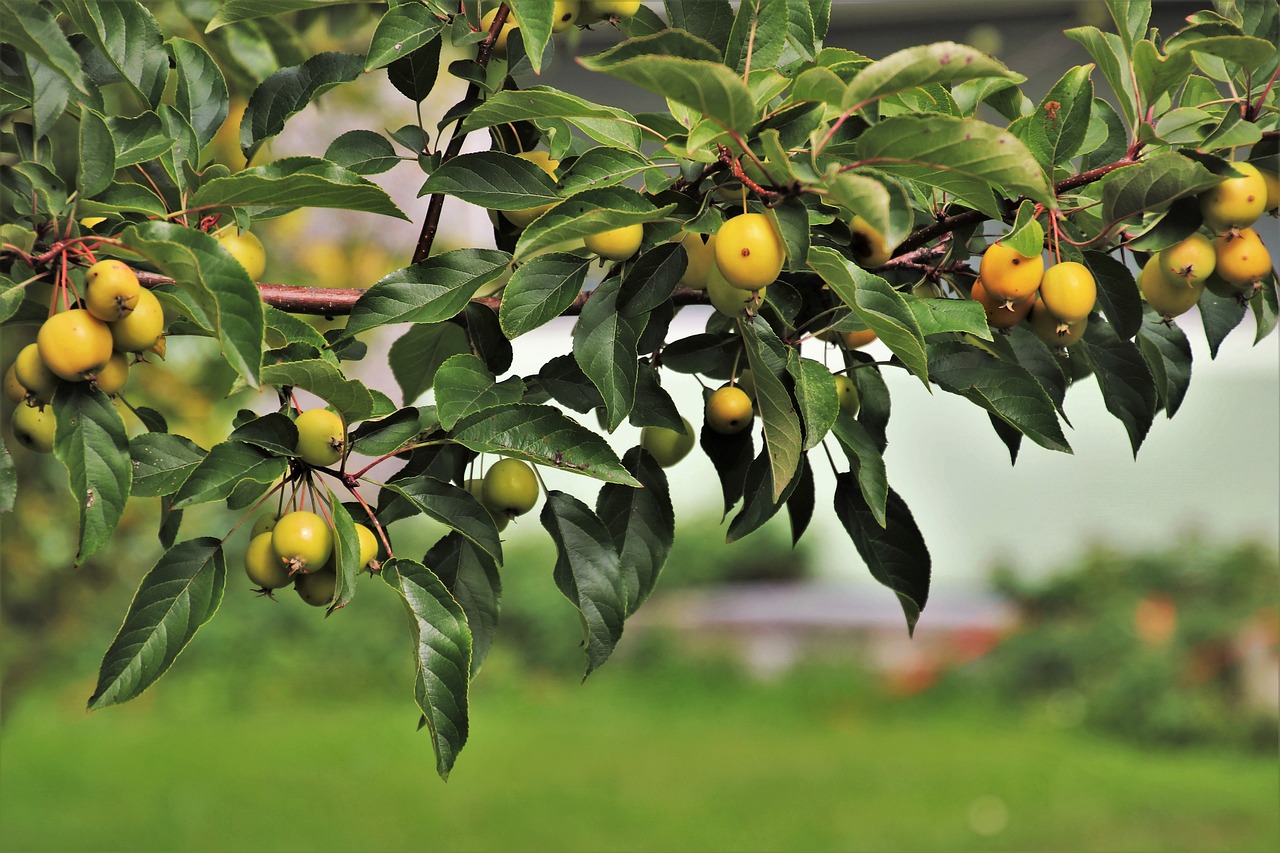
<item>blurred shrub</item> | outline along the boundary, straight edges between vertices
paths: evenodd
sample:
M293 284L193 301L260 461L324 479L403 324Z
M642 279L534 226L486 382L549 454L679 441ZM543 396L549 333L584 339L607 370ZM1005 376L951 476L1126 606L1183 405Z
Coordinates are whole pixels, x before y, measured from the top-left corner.
M994 587L1018 608L1021 627L985 660L986 673L1006 699L1045 698L1051 718L1067 724L1078 722L1137 741L1166 744L1216 743L1275 750L1278 741L1275 712L1265 699L1277 690L1274 666L1277 635L1277 554L1257 544L1218 545L1191 539L1163 551L1127 556L1098 549L1069 569L1045 578L1029 579L1006 567L995 572Z

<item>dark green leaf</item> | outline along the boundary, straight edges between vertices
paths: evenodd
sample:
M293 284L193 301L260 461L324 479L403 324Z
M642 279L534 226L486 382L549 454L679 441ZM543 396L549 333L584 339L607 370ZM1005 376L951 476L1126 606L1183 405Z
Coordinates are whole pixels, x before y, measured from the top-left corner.
M280 69L263 81L252 93L241 120L239 141L245 157L250 160L264 141L280 133L288 119L322 94L337 85L354 80L364 71L363 56L327 51L313 56L300 65Z
M275 455L290 456L297 456L298 431L294 421L281 412L274 412L258 417L254 417L239 424L228 436L228 440L241 442L252 445Z
M492 210L520 210L560 201L554 181L543 168L531 161L497 151L485 151L461 155L445 162L434 171L422 188L419 195L442 193L455 196L468 203Z
M453 440L477 452L500 454L581 474L601 480L632 486L640 485L621 464L612 450L602 438L553 407L540 405L514 404L485 410L462 420L453 432Z
M183 436L160 432L146 432L129 440L129 450L133 466L132 495L144 497L159 497L173 493L206 456L205 451Z
M59 4L80 31L85 34L126 83L152 108L158 106L168 78L169 57L164 48L161 30L153 15L138 0L119 0L103 3L92 0L62 0Z
M157 158L174 146L174 140L165 134L163 125L158 114L148 111L132 117L108 116L105 121L115 145L114 162L116 169Z
M197 504L225 500L243 482L269 484L282 477L288 470L287 460L254 446L236 441L226 441L214 446L192 471L173 496L172 508L179 509Z
M1165 151L1143 159L1135 164L1113 171L1100 181L1104 232L1134 217L1161 210L1179 198L1196 194L1217 184L1222 180L1199 163L1175 152Z
M390 141L383 135L367 130L353 130L342 134L333 141L326 150L324 158L359 175L377 174L388 171L400 162Z
M115 143L106 122L100 114L86 107L82 107L79 126L78 147L80 166L77 176L77 188L81 196L86 198L94 196L106 189L114 177L116 168L115 153Z
M226 120L229 108L228 89L222 73L214 60L200 45L175 37L167 42L177 73L175 105L188 119L201 146L208 144Z
M407 499L418 511L458 532L491 556L499 565L502 560L502 547L492 515L466 490L434 477L414 475L407 477L398 477L387 483L387 488Z
M683 431L683 420L674 402L661 384L658 370L649 363L639 363L636 403L629 417L629 423L636 427L655 426L674 430Z
M440 63L441 39L436 39L429 42L423 47L408 55L394 61L386 68L389 82L404 96L414 102L421 102L429 96L434 88L438 75Z
M791 530L792 546L796 546L811 522L816 500L816 493L812 468L806 456L802 463L800 473L793 491L786 503Z
M1123 423L1128 434L1135 457L1153 421L1158 399L1156 387L1150 368L1136 345L1127 340L1119 338L1110 324L1091 318L1083 340L1073 347L1087 360L1097 378L1107 410Z
M820 362L798 356L796 351L788 353L787 369L795 383L795 399L798 404L805 432L802 450L810 450L823 440L835 422L839 409L839 404L834 377L828 368Z
M364 567L359 564L360 542L353 517L346 507L342 504L336 492L330 491L329 496L329 509L333 524L334 543L332 561L336 574L335 594L333 601L327 609L326 615L330 615L348 604L353 597L358 573Z
M1185 396L1192 375L1192 352L1190 344L1182 330L1175 324L1166 324L1152 311L1143 318L1143 324L1136 341L1154 380L1158 403L1170 418L1177 412Z
M5 19L4 41L13 45L21 51L60 73L79 91L87 94L89 91L79 57L66 38L53 14L41 4L22 0L0 0L0 14Z
M582 288L591 259L565 253L548 253L531 259L517 268L503 291L499 315L502 331L511 339L541 326L563 313L574 300Z
M600 392L607 412L607 430L611 432L628 416L634 406L638 376L636 346L647 316L627 316L619 311L617 304L620 283L617 276L607 280L591 293L573 330L573 355L585 374Z
M687 267L687 256L678 243L663 243L643 253L626 270L617 299L617 310L629 317L645 316L670 297Z
M971 47L948 42L906 48L871 64L859 71L845 91L842 107L845 111L856 110L885 97L929 84L948 83L987 77L1006 78L1021 82L1022 76L1011 71L995 59Z
M438 773L442 779L447 779L458 753L464 747L468 733L468 695L472 650L472 640L464 611L438 577L419 563L397 558L385 563L380 576L403 598L409 617L416 665L415 698L431 735Z
M122 514L130 492L132 477L128 439L119 413L108 396L87 383L62 383L55 395L52 408L57 419L53 453L68 470L71 493L79 511L78 561L87 559L109 539Z
M1133 274L1126 265L1102 252L1090 251L1084 253L1084 262L1094 276L1097 285L1099 305L1119 337L1132 338L1142 324L1143 303Z
M542 58L551 34L553 11L553 0L508 0L512 10L512 15L518 19L520 36L534 73L540 74L542 70Z
M835 422L834 433L851 464L851 474L856 476L863 503L879 526L885 527L887 523L887 503L889 491L884 460L880 449L870 433L855 419L842 414Z
M596 511L612 537L613 543L620 557L620 568L626 588L626 617L634 614L654 589L674 542L675 520L665 471L648 455L635 446L623 456L623 464L641 484L641 489L609 483L602 487L597 499Z
M135 698L165 673L199 628L211 618L220 604L226 584L226 563L221 541L211 538L202 538L181 543L169 549L141 581L121 628L104 656L96 687L88 702L88 710L95 710Z
M588 506L572 496L552 489L547 495L540 519L556 544L557 552L554 579L561 593L577 608L582 620L587 662L584 679L608 659L621 635L628 610L626 582L610 531Z
M716 432L704 424L701 430L700 445L713 464L721 483L723 498L723 511L722 516L726 516L736 503L743 497L746 475L755 455L751 431L747 430L734 434L726 435Z
M469 352L466 330L454 323L443 322L427 324L415 324L391 345L388 359L391 370L402 391L405 405L412 404L431 388L440 365L451 356Z
M478 288L498 278L507 267L511 257L505 253L490 249L460 249L442 253L424 261L389 274L367 290L356 303L349 318L344 335L350 337L365 330L392 323L436 323L457 315L466 305Z
M394 410L394 405L381 393L368 388L361 381L346 378L339 367L329 360L315 358L264 365L262 372L262 381L265 385L298 387L310 391L325 400L349 423L387 414Z
M573 195L581 191L619 184L632 178L636 175L653 168L648 159L639 154L624 149L611 147L596 147L585 152L577 158L557 183L565 195Z
M391 6L378 22L373 35L364 67L366 72L380 68L410 54L438 37L445 23L429 7L415 3Z
M426 554L423 561L440 579L461 607L466 617L472 638L471 678L477 674L492 644L500 612L501 582L497 567L487 554L456 532L451 532L434 545Z
M511 377L500 383L495 383L495 377L476 356L465 353L451 356L436 371L434 383L436 403L440 422L445 429L451 429L459 419L487 408L521 401L525 388L523 381L518 377Z
M1197 306L1205 332L1206 338L1210 351L1211 358L1216 358L1221 344L1230 333L1243 319L1247 311L1246 304L1234 295L1220 296L1207 289L1200 296Z
M287 157L264 166L246 169L229 176L214 178L203 184L191 200L191 206L201 208L234 207L263 208L274 215L295 207L312 207L335 208L379 214L402 219L406 218L383 189L352 171L322 159L311 157Z
M801 426L792 399L772 365L776 362L779 372L785 365L785 355L782 351L782 345L764 320L758 317L740 324L745 352L754 380L756 401L760 410L764 438L772 476L772 499L776 503L793 480L800 462L802 443Z
M660 209L639 192L623 187L607 187L586 191L561 202L533 221L520 235L515 252L517 260L522 260L541 250L552 248L562 243L630 225L656 221L672 210L675 205L668 205Z
M923 538L908 507L897 493L889 488L886 506L885 522L882 526L866 504L850 473L837 474L835 497L836 513L875 579L895 592L906 617L909 633L913 634L918 619L927 602L931 573L931 558Z

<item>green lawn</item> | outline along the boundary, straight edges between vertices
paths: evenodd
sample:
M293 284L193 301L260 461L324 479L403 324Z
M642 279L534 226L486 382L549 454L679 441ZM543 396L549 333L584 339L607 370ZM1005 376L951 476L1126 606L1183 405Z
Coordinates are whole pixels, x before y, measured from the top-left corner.
M1036 719L936 695L893 703L874 701L860 680L829 672L762 686L722 672L616 666L580 688L568 679L512 678L498 664L493 678L482 678L474 696L472 737L448 785L434 777L427 732L415 733L412 706L376 689L353 682L347 697L299 703L279 684L232 693L191 679L167 678L154 698L89 716L82 713L84 688L26 696L0 735L0 843L6 851L45 850L1027 850L1271 850L1280 839L1280 789L1275 760L1204 752L1158 753L1050 727Z

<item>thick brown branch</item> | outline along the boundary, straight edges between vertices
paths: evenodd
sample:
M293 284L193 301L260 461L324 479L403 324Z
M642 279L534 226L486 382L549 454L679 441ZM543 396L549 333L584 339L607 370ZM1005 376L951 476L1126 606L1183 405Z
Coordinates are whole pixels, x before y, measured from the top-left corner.
M429 256L437 231L445 197L440 193L435 193L429 200L427 213L423 225L411 262L415 264L425 261ZM476 59L481 68L486 67L490 59L498 36L506 22L509 10L507 3L501 3L492 22L487 36L479 45ZM441 164L459 155L467 134L461 131L461 118L442 157ZM469 85L463 102L473 101L479 94L479 85L473 82Z
M896 251L895 258L909 253L944 235L969 225L977 224L989 218L986 214L972 209L944 217L929 225L917 230L907 237ZM1137 159L1126 157L1112 163L1067 178L1055 184L1055 195L1089 184L1118 169L1136 163ZM1016 210L1016 203L1010 210Z

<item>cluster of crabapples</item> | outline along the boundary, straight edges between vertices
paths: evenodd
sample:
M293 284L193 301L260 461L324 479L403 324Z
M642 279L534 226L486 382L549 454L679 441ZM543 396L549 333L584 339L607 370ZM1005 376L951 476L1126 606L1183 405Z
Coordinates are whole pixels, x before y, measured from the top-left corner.
M5 393L16 406L12 418L12 430L19 443L32 450L45 453L53 450L56 422L53 409L54 395L61 384L89 382L108 395L116 395L126 384L130 368L145 352L163 353L164 314L157 298L141 284L132 269L119 260L102 260L89 267L85 275L85 292L79 306L54 313L41 325L35 342L20 350L4 377Z
M1252 296L1256 287L1271 271L1271 256L1252 226L1266 211L1280 207L1280 185L1274 173L1263 173L1250 162L1232 163L1239 176L1228 178L1198 197L1205 233L1197 231L1175 245L1151 256L1139 275L1139 285L1147 302L1166 319L1184 313L1197 303L1206 288L1218 296L1246 299Z

